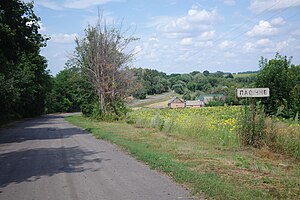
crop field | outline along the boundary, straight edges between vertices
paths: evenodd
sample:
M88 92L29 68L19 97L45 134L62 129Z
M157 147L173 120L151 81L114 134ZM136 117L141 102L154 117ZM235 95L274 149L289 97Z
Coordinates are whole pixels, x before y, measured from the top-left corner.
M241 114L242 110L242 106L233 106L231 107L209 107L197 109L160 109L162 110L154 109L140 109L133 112L129 113L128 118L129 121L139 126L143 126L147 127L156 128L169 133L180 134L185 133L192 137L196 138L200 138L204 137L211 140L219 143L224 144L236 145L237 143L236 129L237 125L237 120Z
M177 135L181 137L190 137L195 139L204 140L212 144L223 145L234 147L240 146L239 136L237 133L237 129L242 126L241 122L245 106L223 106L221 107L211 107L188 109L141 109L128 113L128 122L139 126L151 128L156 128L163 132L170 134ZM272 147L282 153L286 153L300 159L300 126L298 122L293 122L275 118L268 118L265 123L265 127L262 131L266 132L266 137L275 138L271 141L265 141L271 144L266 144L267 146Z

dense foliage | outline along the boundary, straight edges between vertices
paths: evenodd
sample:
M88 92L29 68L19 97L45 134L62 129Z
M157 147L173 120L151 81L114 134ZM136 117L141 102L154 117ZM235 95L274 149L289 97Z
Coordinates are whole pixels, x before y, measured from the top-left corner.
M47 67L45 58L40 55L40 48L45 46L47 39L38 32L39 28L38 20L40 20L33 12L33 3L25 3L19 0L0 0L0 65L1 63L0 72L0 119L6 119L12 117L27 117L39 115L44 112L45 101L46 93L48 89L50 81L50 78L46 68Z
M132 69L132 70L134 74L137 78L137 81L141 84L138 86L140 86L138 90L133 93L134 98L145 99L147 95L160 94L169 90L169 81L167 80L167 76L165 73L157 71L158 70L149 69L145 69L140 68L136 69Z
M82 73L80 68L71 65L71 62L69 61L66 68L58 73L55 77L52 78L51 86L51 91L47 93L46 104L46 112L50 113L57 112L63 112L80 111L89 116L92 112L93 106L97 99L92 86L89 81L85 79Z
M291 57L289 60L286 56L282 56L277 53L274 59L269 60L262 58L260 62L260 70L257 76L256 86L261 87L266 87L270 88L270 93L271 93L269 98L262 99L263 105L264 103L266 113L283 117L288 118L294 117L300 110L300 66L298 66L291 64Z
M136 91L133 95L135 98L142 99L146 98L146 95L160 94L167 91L172 90L183 97L186 100L193 100L203 93L217 93L224 94L227 98L222 102L215 102L215 104L219 105L223 105L224 103L233 104L239 104L239 100L235 98L235 89L241 87L250 87L254 85L256 79L255 74L243 74L244 76L237 75L236 77L229 73L220 72L210 73L207 69L202 73L198 71L194 71L190 73L186 74L172 74L168 75L162 72L156 70L150 69L143 69L141 68L132 70L137 78L137 80L140 84L140 89ZM214 102L210 103L214 106Z

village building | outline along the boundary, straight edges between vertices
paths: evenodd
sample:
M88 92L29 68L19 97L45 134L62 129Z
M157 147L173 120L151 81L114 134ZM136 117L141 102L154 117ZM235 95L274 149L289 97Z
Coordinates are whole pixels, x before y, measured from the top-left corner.
M168 103L168 108L184 108L185 106L185 102L179 98L177 97L173 97Z
M205 104L207 104L211 101L218 100L225 100L225 96L222 94L202 94L204 95L200 95L197 99L197 100L201 101Z
M185 103L185 107L188 108L197 108L204 107L204 102L202 101L196 100L198 101L186 101Z

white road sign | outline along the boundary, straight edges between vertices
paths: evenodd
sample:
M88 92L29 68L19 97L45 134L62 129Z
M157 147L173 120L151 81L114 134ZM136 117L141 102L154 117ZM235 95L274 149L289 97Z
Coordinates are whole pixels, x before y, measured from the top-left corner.
M269 88L239 88L237 89L236 90L236 96L240 98L251 97L268 97L270 96L270 92Z

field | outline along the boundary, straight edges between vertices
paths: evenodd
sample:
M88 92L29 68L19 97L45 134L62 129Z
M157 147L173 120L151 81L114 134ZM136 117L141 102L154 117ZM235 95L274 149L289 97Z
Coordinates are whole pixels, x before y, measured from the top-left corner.
M218 199L300 199L300 167L299 158L292 155L277 153L266 147L259 149L240 146L236 131L238 125L237 120L241 114L242 107L210 107L198 109L179 109L175 110L163 109L138 109L129 113L126 122L111 123L95 121L79 116L75 116L67 119L73 123L86 129L98 137L120 145L133 155L153 168L164 172L180 183L191 189L195 195ZM296 124L278 121L279 126L286 131L284 137L279 137L286 146L299 145L300 127ZM294 130L295 135L290 135L291 130Z
M210 140L220 144L235 145L237 144L235 130L237 125L236 120L239 116L241 112L242 107L235 106L231 107L210 107L199 109L159 109L161 110L154 109L142 109L129 113L128 117L128 121L140 126L152 128L157 128L162 131L175 134L182 135L182 133L187 133L189 137L198 138L205 138L206 140Z
M134 108L148 107L149 108L166 108L169 100L174 96L179 96L173 92L167 92L165 93L164 93L156 95L147 95L147 98L145 99L140 100L138 99L134 99L128 102L128 106Z
M247 73L243 74L233 74L234 78L240 78L249 77L253 77L257 75L256 73Z

